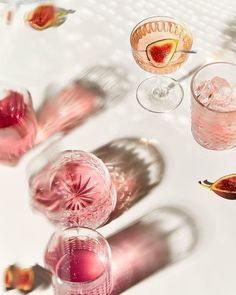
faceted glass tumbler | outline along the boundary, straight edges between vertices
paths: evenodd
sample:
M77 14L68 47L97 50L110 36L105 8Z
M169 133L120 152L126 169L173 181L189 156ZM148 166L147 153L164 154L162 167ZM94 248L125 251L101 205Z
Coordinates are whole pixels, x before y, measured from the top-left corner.
M194 138L199 144L208 149L215 150L221 150L233 148L236 144L236 111L220 111L211 109L200 102L196 90L202 81L209 81L216 76L225 79L231 86L236 85L236 64L224 62L219 62L217 63L213 63L206 65L198 70L193 77L191 83L191 90L192 94L191 105L191 111L192 133ZM232 89L232 95L236 95L235 89ZM232 102L233 104L234 97L232 97Z
M66 226L72 225L89 227L90 228L96 228L104 224L110 215L114 208L116 203L116 193L113 187L112 180L107 168L103 162L93 154L82 151L66 151L57 154L55 158L38 171L31 176L29 182L32 198L33 206L47 216L53 223L60 223Z

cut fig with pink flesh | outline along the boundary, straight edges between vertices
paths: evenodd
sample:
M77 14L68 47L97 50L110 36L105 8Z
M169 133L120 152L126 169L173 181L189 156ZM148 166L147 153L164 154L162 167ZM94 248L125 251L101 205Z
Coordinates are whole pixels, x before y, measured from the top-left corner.
M202 181L199 181L200 184L205 187L208 188L214 192L218 195L226 199L232 200L236 200L236 174L232 174L224 176L213 183L210 182L206 180Z
M146 47L146 52L148 60L152 63L153 66L158 67L162 67L169 63L171 60L176 51L178 44L179 41L175 39L161 39L163 40L156 41L150 44Z

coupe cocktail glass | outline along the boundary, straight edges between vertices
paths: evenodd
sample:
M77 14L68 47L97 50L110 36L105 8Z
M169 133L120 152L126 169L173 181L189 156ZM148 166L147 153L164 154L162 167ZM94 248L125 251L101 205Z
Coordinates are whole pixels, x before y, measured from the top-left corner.
M2 82L0 85L0 161L11 164L15 164L23 154L33 146L37 131L37 123L35 113L33 109L31 97L29 92L21 87L9 85L9 84Z
M48 244L45 255L45 261L46 265L53 275L52 280L56 295L109 295L112 290L111 259L111 251L108 243L100 234L93 230L87 228L83 228L73 227L75 228L70 228L58 230L51 238Z
M206 65L200 68L195 74L192 79L191 85L192 99L191 110L192 108L192 133L195 140L201 145L206 148L214 150L222 150L231 148L236 145L236 64L224 62L219 62Z
M183 98L184 93L180 84L174 79L160 75L171 73L177 70L185 62L188 57L188 54L192 46L192 37L190 32L185 25L172 18L166 17L160 17L156 16L145 19L136 25L132 31L130 38L133 56L137 64L144 70L159 75L144 80L139 86L137 90L137 99L141 106L151 112L160 113L170 111L178 107Z
M113 187L112 180L107 168L103 162L93 154L81 151L66 151L59 154L50 162L38 171L32 175L29 181L32 197L34 207L48 216L49 219L55 223L60 223L67 226L71 225L84 226L91 228L97 228L105 223L113 210L116 202L116 193Z

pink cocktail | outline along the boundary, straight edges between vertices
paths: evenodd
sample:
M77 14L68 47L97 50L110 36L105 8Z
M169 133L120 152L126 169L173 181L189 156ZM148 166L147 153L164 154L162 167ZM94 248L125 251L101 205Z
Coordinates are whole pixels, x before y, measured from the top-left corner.
M6 84L0 84L0 161L12 164L15 164L22 154L23 154L33 146L37 132L37 123L34 111L32 105L31 97L28 91L17 87L13 87Z
M30 187L33 199L33 206L48 216L49 219L56 223L62 223L68 225L75 225L84 226L92 228L96 228L104 224L113 210L116 202L116 194L113 188L113 184L109 173L106 167L101 160L92 154L80 151L67 151L58 154L52 163L47 164L38 172L31 176L30 181Z
M196 141L201 145L206 148L214 150L222 150L231 148L236 145L236 64L220 62L209 64L199 69L192 78L191 86L192 94L192 134Z
M112 288L111 261L110 263L111 255L110 247L104 238L96 232L87 228L68 228L55 233L50 240L45 255L45 263L53 275L53 286L57 295L83 295L110 295Z

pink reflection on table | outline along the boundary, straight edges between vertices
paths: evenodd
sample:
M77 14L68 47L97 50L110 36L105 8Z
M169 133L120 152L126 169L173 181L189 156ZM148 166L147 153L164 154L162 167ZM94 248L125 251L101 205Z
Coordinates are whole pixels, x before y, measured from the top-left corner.
M172 207L164 207L155 210L149 213L136 222L108 238L108 242L111 246L112 252L113 289L112 294L115 295L123 292L138 283L152 274L170 264L185 258L189 255L196 245L197 239L197 233L195 224L190 216L180 209Z
M117 201L116 206L109 220L110 221L121 215L121 214L150 193L161 181L164 175L165 167L165 163L161 153L154 141L143 138L133 137L127 137L114 140L98 148L94 152L94 154L101 158L109 170L117 195Z
M89 89L85 87L78 82L75 82L67 86L56 94L50 98L46 99L39 113L38 121L39 123L39 133L37 137L38 144L43 141L53 134L57 132L65 132L75 126L80 124L95 112L99 106L97 97L96 93Z
M124 98L130 86L129 76L124 68L114 66L96 65L84 71L81 75L81 77L68 82L64 81L55 83L49 86L47 90L45 99L38 112L39 131L37 138L37 143L41 143L55 133L60 133L64 134L70 131L71 129L84 123L87 119L108 107L113 103Z

